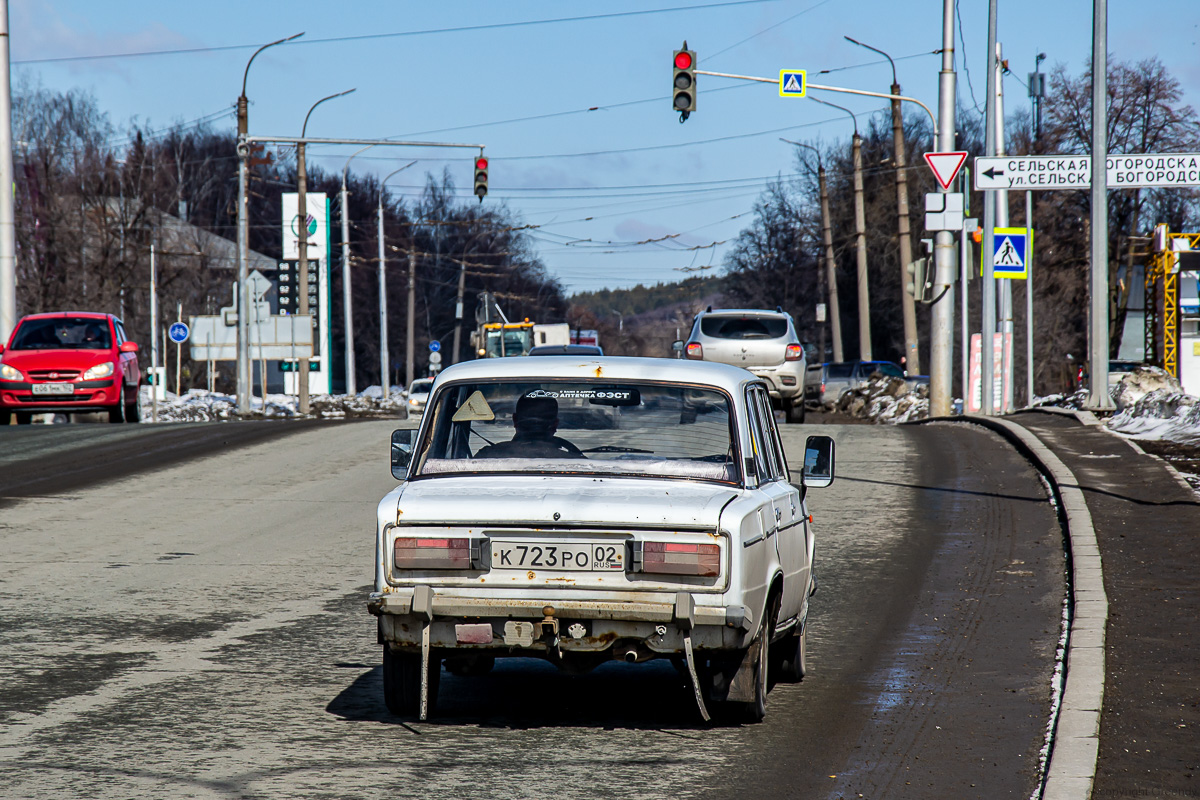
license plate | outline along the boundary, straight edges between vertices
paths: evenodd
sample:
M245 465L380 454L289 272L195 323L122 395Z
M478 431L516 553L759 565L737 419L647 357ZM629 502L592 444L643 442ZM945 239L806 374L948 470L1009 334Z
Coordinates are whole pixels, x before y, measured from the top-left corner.
M75 390L74 384L70 383L36 383L32 385L32 393L42 395L52 395L73 394Z
M566 571L620 571L624 569L624 544L614 544L555 542L538 542L492 541L492 569L548 569Z

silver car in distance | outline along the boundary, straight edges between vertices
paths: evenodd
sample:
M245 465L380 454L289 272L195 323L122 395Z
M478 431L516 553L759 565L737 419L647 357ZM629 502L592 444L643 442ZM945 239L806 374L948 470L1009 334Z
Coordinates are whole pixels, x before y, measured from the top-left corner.
M378 505L374 591L368 600L383 646L384 699L391 713L425 719L435 708L441 667L457 675L483 674L504 656L541 657L567 670L585 671L614 658L630 663L672 658L687 676L703 719L716 711L757 722L765 714L769 681L798 681L804 676L809 599L817 587L813 574L814 534L805 502L805 489L829 485L834 475L834 447L828 436L808 436L803 474L790 475L765 381L741 368L723 364L647 358L547 359L484 359L450 367L439 375L418 430L395 430L391 444L392 474L401 482Z

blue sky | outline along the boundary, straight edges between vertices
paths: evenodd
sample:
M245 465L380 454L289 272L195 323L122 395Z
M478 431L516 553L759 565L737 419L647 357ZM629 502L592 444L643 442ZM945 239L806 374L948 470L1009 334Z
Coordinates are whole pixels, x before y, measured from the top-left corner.
M232 129L234 104L253 46L305 30L297 44L275 47L258 57L249 75L250 129L254 134L296 136L312 102L353 86L358 92L322 105L309 121L309 135L342 138L399 138L485 144L491 162L489 203L504 203L529 225L545 263L570 291L677 280L690 268L720 263L729 243L750 220L753 202L768 179L794 170L790 146L778 139L848 140L852 123L843 113L802 99L781 99L773 86L699 76L697 112L682 126L670 109L671 52L686 38L702 69L771 77L784 68L807 68L811 82L886 92L892 78L887 62L841 38L846 34L892 54L904 92L936 108L942 3L937 0L772 0L703 8L714 0L588 3L498 2L164 2L160 0L9 0L14 72L49 87L90 89L118 127L135 119L155 129L208 117ZM1023 80L1039 51L1049 54L1044 70L1061 61L1079 73L1091 49L1091 0L1000 0L999 35L1014 74L1006 83L1008 110L1027 107ZM1195 0L1109 2L1111 58L1140 59L1157 54L1186 88L1188 102L1200 108L1200 4ZM471 192L471 152L388 147L355 158L352 170L385 173L416 158L420 165L388 183L397 194L419 192L418 172L449 168L463 196ZM970 103L963 56L980 103L984 100L987 1L960 0L959 94ZM230 48L206 52L36 63L30 60L210 47ZM341 170L352 149L329 146L310 149L309 158L333 173ZM864 116L884 109L886 100L819 94ZM623 13L602 19L516 25L512 23ZM640 245L635 243L678 234L677 238Z

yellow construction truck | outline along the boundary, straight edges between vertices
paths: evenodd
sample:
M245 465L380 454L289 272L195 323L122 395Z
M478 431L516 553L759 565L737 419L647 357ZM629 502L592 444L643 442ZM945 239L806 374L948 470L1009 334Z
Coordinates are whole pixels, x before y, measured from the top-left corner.
M527 318L518 322L510 322L497 305L492 294L485 292L480 294L476 314L477 328L471 335L471 344L478 358L527 356L531 348L541 345L565 345L570 343L570 329L568 323L544 324L532 322Z

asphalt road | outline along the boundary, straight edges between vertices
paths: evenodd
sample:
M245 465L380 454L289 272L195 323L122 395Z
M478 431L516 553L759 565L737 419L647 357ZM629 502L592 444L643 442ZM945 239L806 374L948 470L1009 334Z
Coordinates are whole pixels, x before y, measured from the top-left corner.
M46 447L0 435L0 601L0 796L36 798L219 797L622 797L1028 798L1036 786L1061 615L1063 561L1058 523L1036 473L997 437L970 426L786 426L785 445L795 464L806 434L828 432L838 441L838 480L809 496L817 530L820 589L811 614L810 678L774 688L763 725L705 728L671 666L611 664L585 676L566 676L537 661L504 662L482 679L443 676L438 716L428 724L391 717L380 698L380 649L364 601L370 587L375 503L393 484L387 465L388 421L253 429L246 423L100 432L80 447L52 438ZM118 455L109 469L85 468L107 451Z

